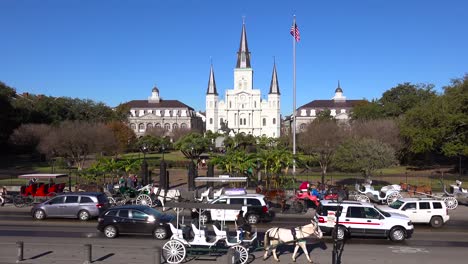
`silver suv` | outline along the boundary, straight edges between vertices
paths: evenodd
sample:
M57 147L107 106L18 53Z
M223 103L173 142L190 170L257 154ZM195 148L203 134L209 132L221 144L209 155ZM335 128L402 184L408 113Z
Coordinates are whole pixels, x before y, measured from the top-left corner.
M86 221L94 217L98 217L103 212L110 207L107 197L104 193L94 192L78 192L76 193L68 193L56 196L44 202L34 205L31 211L32 217L40 221L46 218L77 218L83 221Z

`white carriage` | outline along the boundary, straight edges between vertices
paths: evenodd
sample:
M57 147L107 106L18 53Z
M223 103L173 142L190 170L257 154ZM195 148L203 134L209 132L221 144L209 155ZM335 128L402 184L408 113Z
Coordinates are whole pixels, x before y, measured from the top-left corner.
M154 187L150 184L149 184L137 190L141 193L135 198L135 204L140 205L145 205L150 207L154 207L158 205L158 202L162 206L163 210L166 210L166 202L173 202L178 201L181 197L180 191L176 189L165 190L157 187Z
M196 198L197 201L204 202L210 202L218 198L222 195L240 195L247 194L247 192L245 188L227 188L221 187L221 188L217 190L213 190L213 187L209 187L204 191L201 194L199 198Z
M355 200L363 202L371 202L386 204L391 204L396 200L402 198L401 191L401 186L396 184L384 186L380 190L375 190L372 185L372 181L360 185L356 182L355 188L358 193L354 196Z
M214 223L212 226L215 236L207 236L207 229L201 224L200 220L196 223L191 223L188 227L192 232L194 236L190 236L185 226L179 224L179 213L181 210L177 210L177 225L169 224L172 234L170 240L165 243L162 249L163 257L168 264L179 263L184 261L187 256L195 257L204 254L224 254L231 248L234 250L237 263L246 264L249 258L249 252L255 244L258 244L256 229L249 239L243 239L244 231L236 230L236 236L229 236L228 231L224 228L225 222L218 226ZM196 208L200 216L203 210L210 209L224 209L227 207L230 209L241 209L242 205L222 205L198 203L168 203L168 207L176 207L181 209L188 208Z
M456 180L455 184L451 184L448 192L443 181L441 179L441 183L443 187L444 195L443 199L447 206L447 208L452 210L456 208L458 205L458 203L468 205L468 190L462 187L462 182L458 180Z

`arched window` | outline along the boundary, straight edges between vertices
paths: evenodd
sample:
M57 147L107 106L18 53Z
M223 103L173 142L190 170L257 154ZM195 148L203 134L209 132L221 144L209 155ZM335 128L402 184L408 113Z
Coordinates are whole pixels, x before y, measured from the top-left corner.
M273 118L273 124L276 124L276 118Z
M172 127L173 127L173 130L178 128L178 124L176 123L174 123Z
M142 131L140 132L145 131L145 125L142 123L139 124L139 130Z
M169 123L165 123L164 125L164 129L166 130L170 130L171 126Z
M244 121L244 125L248 124L246 123L246 119L245 117L243 123Z
M153 124L152 123L148 123L147 125L147 129L149 129L153 128Z
M209 121L210 124L213 124L213 118L210 118Z
M230 100L229 104L229 108L232 108L232 102Z
M256 101L254 101L254 108L258 107L257 106Z
M266 127L266 118L263 118L262 122L264 127L265 125Z
M185 123L183 123L179 126L184 129L187 128L187 124Z
M306 124L301 124L300 126L300 130L305 130L306 128Z
M132 123L131 122L130 127L132 130L136 130L136 124Z
M161 124L159 123L158 123L154 126L157 128L161 128Z

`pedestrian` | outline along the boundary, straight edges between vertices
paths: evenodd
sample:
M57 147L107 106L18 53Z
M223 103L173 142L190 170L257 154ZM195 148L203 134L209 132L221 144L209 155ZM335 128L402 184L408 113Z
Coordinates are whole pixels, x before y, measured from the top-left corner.
M6 186L2 186L4 187L0 188L0 194L1 206L4 206L6 198L7 192Z
M126 182L124 176L122 175L119 180L119 187L124 187Z
M244 238L244 231L245 233L245 237L246 239L250 239L251 230L251 226L250 225L245 219L243 215L244 214L243 210L240 210L236 218L236 222L237 228L240 232L240 240L243 240Z
M133 180L131 176L130 175L127 179L127 180L126 184L127 182L127 187L131 188L135 188L134 187L133 183L134 184Z

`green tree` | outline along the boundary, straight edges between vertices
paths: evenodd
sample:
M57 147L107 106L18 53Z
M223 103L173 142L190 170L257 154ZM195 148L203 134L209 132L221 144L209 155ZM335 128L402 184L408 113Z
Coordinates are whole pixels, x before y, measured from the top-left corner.
M362 172L364 177L368 180L370 179L372 174L375 170L385 168L397 164L397 160L395 158L395 151L391 146L374 139L366 138L360 139L349 139L337 148L334 158L334 167L346 172Z
M181 151L184 155L186 157L193 160L193 159L197 159L200 155L202 153L208 149L211 143L208 138L206 138L202 135L198 133L194 132L188 134L177 141L174 145L175 148Z
M468 155L468 75L463 78L452 81L452 85L445 87L443 96L431 98L424 103L408 111L400 124L401 134L408 143L410 151L414 153L440 152L447 156Z
M384 109L383 108L376 100L372 100L371 102L365 101L360 102L355 105L351 114L351 119L356 120L369 120L380 119L385 117Z
M298 135L298 148L304 152L304 154L313 155L317 156L321 169L321 181L325 183L325 176L329 167L333 160L333 156L337 148L343 141L345 137L345 133L342 127L332 120L321 120L323 121L310 123L305 130Z
M407 83L400 84L383 93L383 95L379 102L383 107L386 117L398 117L404 114L410 109L419 105L431 99L436 97L436 93L433 90L434 86L430 84L419 84L417 85L406 82Z

